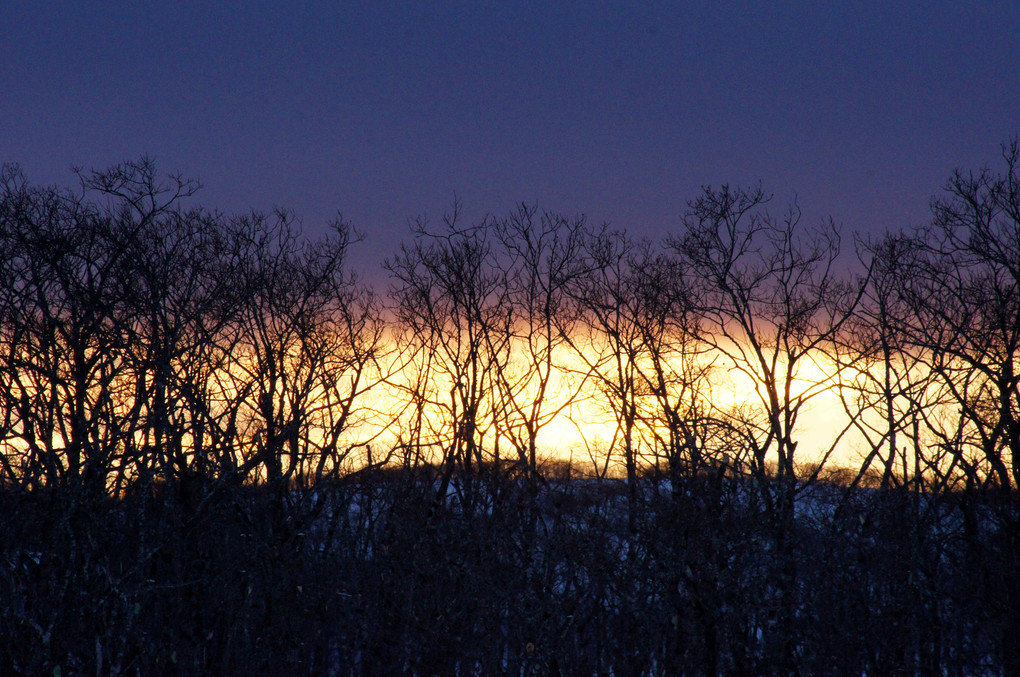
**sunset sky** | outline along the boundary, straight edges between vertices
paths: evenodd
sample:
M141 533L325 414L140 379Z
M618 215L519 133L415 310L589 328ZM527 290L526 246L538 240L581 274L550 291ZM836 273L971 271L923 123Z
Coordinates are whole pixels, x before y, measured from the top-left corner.
M260 2L6 3L0 23L0 161L20 163L35 183L71 183L70 166L101 167L148 153L164 170L180 170L204 183L199 202L229 212L285 206L298 214L313 233L338 210L367 234L365 263L382 260L407 233L407 218L424 213L438 217L459 195L469 216L506 212L520 200L570 214L579 212L653 238L671 231L701 184L761 182L784 203L796 195L809 220L831 216L849 230L876 232L924 221L929 199L955 167L974 168L996 161L1000 143L1020 133L1020 2L939 2L576 2L278 3Z

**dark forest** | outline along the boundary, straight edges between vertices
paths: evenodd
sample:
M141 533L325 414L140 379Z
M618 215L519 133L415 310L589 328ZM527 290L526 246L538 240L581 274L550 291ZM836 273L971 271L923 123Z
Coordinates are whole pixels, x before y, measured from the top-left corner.
M650 243L613 227L523 204L514 211L465 223L457 203L439 223L419 218L379 272L358 274L359 232L340 218L323 238L306 238L296 217L284 211L230 215L200 205L199 184L143 159L79 175L77 187L39 187L9 164L0 180L0 674L651 675L1015 675L1020 659L1020 280L1020 144L1010 143L987 169L954 172L932 200L929 222L866 240L831 223L805 223L796 204L779 204L763 187L707 187L693 198L672 236ZM828 440L805 439L807 426L827 430Z

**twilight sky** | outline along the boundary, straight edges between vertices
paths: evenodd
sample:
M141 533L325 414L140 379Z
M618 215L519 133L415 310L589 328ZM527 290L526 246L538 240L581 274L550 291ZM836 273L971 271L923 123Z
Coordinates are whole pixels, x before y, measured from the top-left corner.
M849 230L876 232L924 221L929 200L955 167L995 166L1000 143L1020 133L1020 4L1014 0L981 2L467 2L33 2L9 0L0 18L0 161L20 163L34 182L69 184L71 164L98 168L148 153L165 170L180 170L204 183L199 202L229 212L285 206L300 215L311 233L339 210L367 234L365 262L381 261L407 233L407 218L424 213L438 218L458 195L469 217L505 212L520 201L571 214L579 212L653 238L669 232L701 185L761 183L783 203L796 196L811 221L830 215Z

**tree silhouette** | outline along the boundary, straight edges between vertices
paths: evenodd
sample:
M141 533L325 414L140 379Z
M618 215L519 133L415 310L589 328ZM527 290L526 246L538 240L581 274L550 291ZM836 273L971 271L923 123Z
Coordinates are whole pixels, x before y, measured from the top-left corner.
M991 674L1020 665L1020 518L1016 502L1020 445L1020 197L1017 143L1004 147L1004 171L954 172L925 226L858 243L857 261L844 260L834 225L806 226L795 204L777 217L762 189L706 188L693 201L674 235L662 242L637 241L625 231L528 206L465 225L458 205L439 225L415 221L411 239L389 259L390 295L382 299L351 271L358 233L340 217L312 240L288 212L226 215L194 205L198 184L178 175L162 176L148 158L78 175L77 189L33 186L14 165L0 172L0 511L0 674L504 673L525 674ZM593 463L562 472L546 448L572 419ZM807 449L809 417L830 415L829 438ZM597 412L604 440L583 425ZM820 411L823 397L839 402L834 413Z

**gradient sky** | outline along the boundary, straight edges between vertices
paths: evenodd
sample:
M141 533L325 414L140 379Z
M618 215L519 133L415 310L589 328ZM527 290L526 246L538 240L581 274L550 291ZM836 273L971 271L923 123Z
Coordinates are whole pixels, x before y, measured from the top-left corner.
M310 233L339 211L367 234L364 262L382 260L407 233L407 218L424 213L438 218L458 195L469 217L505 212L520 201L571 214L580 212L655 239L675 228L686 203L704 185L761 183L783 203L795 196L811 221L830 215L850 231L873 232L921 223L927 217L928 201L954 169L995 165L1001 142L1020 134L1020 2L1000 2L420 2L416 3L256 2L8 2L0 15L0 161L20 163L34 182L69 184L71 164L98 168L148 153L165 170L180 170L204 183L199 202L229 212L285 206L300 215Z

